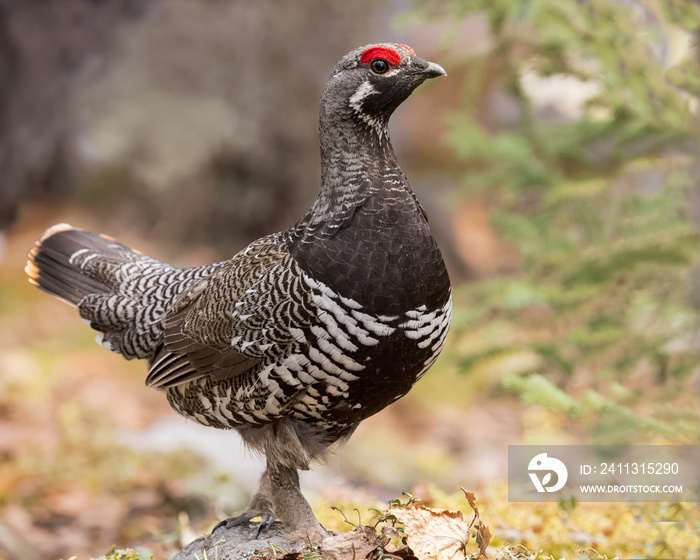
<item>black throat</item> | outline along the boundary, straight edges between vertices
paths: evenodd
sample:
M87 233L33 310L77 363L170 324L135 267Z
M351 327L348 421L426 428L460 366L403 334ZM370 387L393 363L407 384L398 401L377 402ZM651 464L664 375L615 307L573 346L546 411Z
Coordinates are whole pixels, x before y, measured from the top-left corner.
M319 195L309 211L289 232L288 243L290 251L302 270L340 295L354 300L363 306L366 312L391 315L422 306L433 308L443 305L449 296L449 279L438 247L430 231L426 217L399 166L388 135L387 118L372 119L356 113L349 107L345 114L321 112L320 130L322 177Z

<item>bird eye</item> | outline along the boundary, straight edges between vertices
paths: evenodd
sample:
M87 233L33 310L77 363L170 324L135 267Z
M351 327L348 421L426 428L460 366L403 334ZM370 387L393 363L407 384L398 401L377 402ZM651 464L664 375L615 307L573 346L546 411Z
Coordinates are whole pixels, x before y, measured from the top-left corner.
M384 74L389 70L390 66L388 62L383 59L378 58L374 59L370 62L370 67L373 72L377 74Z

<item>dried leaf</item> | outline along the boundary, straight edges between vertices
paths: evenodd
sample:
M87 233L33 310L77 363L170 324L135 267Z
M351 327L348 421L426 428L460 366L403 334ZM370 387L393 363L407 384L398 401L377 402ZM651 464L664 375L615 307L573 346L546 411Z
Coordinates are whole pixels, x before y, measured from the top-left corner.
M401 535L397 529L389 525L384 525L381 530L382 535L388 543L391 539L400 539Z
M475 504L476 500L475 494L466 490L466 489L460 486L460 489L464 492L465 496L473 510L477 511L478 513L478 509Z
M407 546L403 546L392 552L392 556L405 560L419 560L414 554L412 550Z
M476 532L476 542L479 548L480 556L487 558L486 551L490 541L491 535L489 527L483 524L479 511L476 505L476 498L474 494L461 487L460 488L464 493L467 500L474 513L474 517L469 525L469 528L475 528Z
M479 547L480 553L483 556L487 558L486 551L490 541L491 535L489 527L480 522L477 532L476 537L476 542Z
M364 559L381 544L380 538L372 527L366 526L362 526L357 529L346 533L333 534L324 539L320 545L320 550L323 560L343 560L354 559L359 560Z
M465 556L465 551L469 538L469 531L470 525L464 521L462 512L443 509L432 509L419 504L412 504L406 507L391 508L386 512L393 515L403 524L408 544L413 551L416 557L423 559L454 560L463 560Z

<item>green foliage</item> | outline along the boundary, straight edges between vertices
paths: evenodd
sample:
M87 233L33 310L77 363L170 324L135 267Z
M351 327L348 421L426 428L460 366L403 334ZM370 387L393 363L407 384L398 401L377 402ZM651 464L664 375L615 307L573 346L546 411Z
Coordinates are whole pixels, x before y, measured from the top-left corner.
M606 0L425 0L417 3L425 13L454 23L476 13L487 15L494 45L488 53L462 57L455 63L467 67L462 107L451 115L447 141L463 163L460 197L481 196L493 202L492 223L522 254L522 268L514 276L477 282L457 291L453 346L458 365L466 373L494 376L506 390L520 394L526 403L546 409L569 422L582 423L596 441L628 443L650 436L662 441L697 443L700 438L695 380L698 374L696 348L692 342L698 317L690 302L690 280L699 256L698 233L687 218L687 194L698 168L695 163L698 120L692 109L700 90L700 66L689 45L688 33L700 26L700 5L689 0L622 2ZM526 84L533 75L537 80L565 79L588 95L577 109L550 116ZM496 86L518 110L517 123L493 127L478 110L477 98L491 95ZM532 353L531 366L504 376L488 369L494 358L516 351Z

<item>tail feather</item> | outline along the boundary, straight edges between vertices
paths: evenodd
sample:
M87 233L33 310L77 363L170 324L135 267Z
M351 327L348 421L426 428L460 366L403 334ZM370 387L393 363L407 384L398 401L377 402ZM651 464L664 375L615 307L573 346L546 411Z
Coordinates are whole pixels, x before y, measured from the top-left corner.
M127 249L110 238L72 227L66 224L59 224L48 229L37 242L28 254L28 260L25 270L31 283L46 292L76 307L85 296L96 294L105 294L110 292L110 287L102 280L86 274L84 270L72 261L73 257L82 251L89 250L105 254L114 252L116 248Z
M181 269L168 265L121 244L109 237L74 228L66 224L59 224L47 230L30 251L25 269L31 283L48 293L76 307L81 317L102 334L102 345L128 358L151 358L162 338L162 316L180 294L217 268L218 265Z

